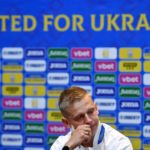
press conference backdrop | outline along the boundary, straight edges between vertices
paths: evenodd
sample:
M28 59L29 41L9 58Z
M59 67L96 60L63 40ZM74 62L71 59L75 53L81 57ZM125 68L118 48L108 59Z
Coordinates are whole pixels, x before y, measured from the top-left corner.
M67 133L68 129L61 123L61 115L58 109L57 103L60 92L64 89L73 85L85 88L92 96L98 107L100 120L109 124L130 138L135 150L150 150L150 2L147 0L128 0L124 1L88 0L84 1L78 0L41 0L31 1L15 0L11 1L7 0L0 0L0 47L1 51L0 64L0 150L48 150L56 138L60 135Z

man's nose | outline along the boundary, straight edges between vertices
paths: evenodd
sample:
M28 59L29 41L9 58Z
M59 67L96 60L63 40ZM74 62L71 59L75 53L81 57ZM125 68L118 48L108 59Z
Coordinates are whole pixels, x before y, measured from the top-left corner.
M90 123L92 121L88 114L85 114L85 123Z

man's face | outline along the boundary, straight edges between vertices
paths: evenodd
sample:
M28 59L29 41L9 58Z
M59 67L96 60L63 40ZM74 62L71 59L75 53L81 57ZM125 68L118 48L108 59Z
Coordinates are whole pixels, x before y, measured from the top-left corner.
M65 118L68 120L69 125L75 127L73 128L77 128L80 125L86 124L90 125L92 132L93 136L95 133L99 122L98 113L98 112L96 104L92 101L91 97L87 94L87 96L86 94L82 100L75 103L69 108L68 107L67 111L69 115Z

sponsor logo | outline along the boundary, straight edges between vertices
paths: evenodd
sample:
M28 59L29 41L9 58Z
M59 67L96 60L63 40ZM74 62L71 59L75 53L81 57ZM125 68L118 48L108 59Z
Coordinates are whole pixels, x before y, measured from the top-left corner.
M45 50L43 49L38 49L40 48L36 49L26 49L26 53L25 53L27 58L43 58L45 55Z
M23 74L21 73L3 73L2 78L3 83L7 83L5 84L9 83L8 84L14 83L12 84L18 84L23 82Z
M88 61L73 61L72 64L72 70L75 71L91 71L92 67L92 63Z
M2 87L3 91L2 92L4 96L22 96L23 92L23 87L20 85L16 86L12 85L13 86L8 85L10 86L5 85Z
M108 72L115 72L116 70L117 65L116 62L110 61L100 62L102 61L96 61L95 66L95 70L98 72L105 72L103 71Z
M25 143L28 145L43 145L44 143L44 137L40 136L32 137L34 136L26 136L25 139Z
M6 108L22 108L22 104L23 106L22 102L22 98L3 98L3 107Z
M55 85L65 85L69 83L69 74L67 73L48 73L47 78L48 84Z
M16 48L18 47L15 48L11 47L6 47L2 49L2 58L5 59L16 59L14 60L18 59L22 59L23 57L23 48L18 48L20 47Z
M58 106L58 98L49 98L48 101L48 108L51 109L59 109Z
M92 58L92 49L90 48L72 48L71 51L71 57L74 59L88 59Z
M44 148L34 147L25 147L24 150L46 150ZM18 149L17 148L17 150L18 150Z
M98 84L115 84L116 82L116 78L115 74L96 74L95 77L95 83Z
M150 135L150 126L144 126L143 129L143 133L144 137L148 137L149 139Z
M51 145L53 144L58 137L59 136L49 136L48 139L48 144Z
M115 87L96 87L95 92L96 96L115 96Z
M7 62L9 61L4 61L2 65L2 70L5 71L22 71L23 69L23 63L22 62L14 61L16 62L12 61Z
M130 140L132 144L134 150L140 150L141 149L141 145L142 143L140 138L130 138Z
M14 111L10 110L4 110L2 114L3 119L6 120L21 120L22 119L22 115L21 111L13 110Z
M44 124L30 123L26 123L25 125L25 129L26 133L44 133Z
M116 59L117 57L117 48L109 47L99 47L95 48L95 58L98 59Z
M21 128L21 124L19 123L3 123L2 128L3 131L6 132L20 132L22 127Z
M141 62L139 61L120 61L119 64L119 68L120 72L140 72L141 70Z
M46 91L45 87L46 88L43 84L43 86L34 86L29 85L25 86L25 95L28 96L45 96L46 92Z
M119 76L119 80L120 84L126 84L124 85L130 84L131 85L140 84L141 82L141 75L139 74L120 74Z
M150 123L150 113L146 113L145 115L144 113L144 122L146 123Z
M143 49L143 53L144 59L150 59L150 47L147 47Z
M150 61L144 61L144 71L146 72L150 72L150 66L149 68L150 64Z
M52 121L61 122L62 115L60 111L48 111L48 119L47 117L48 121Z
M84 89L92 96L92 92L93 94L92 90L93 92L92 86L79 85L75 85Z
M56 62L49 62L49 64L48 69L51 70L67 70L68 68L68 62L64 62L58 61Z
M51 86L47 88L47 92L48 96L55 97L59 97L61 92L65 89L61 87L56 88Z
M146 98L150 98L150 87L144 87L144 97Z
M145 150L149 150L150 144L150 140L148 139L144 139L143 142L143 149Z
M30 84L45 84L46 82L46 78L44 74L33 74L29 73L31 74L25 74L25 83Z
M1 137L1 144L4 146L22 146L23 140L23 139L22 135L18 134L2 134Z
M118 128L121 133L127 136L138 137L142 136L141 135L141 128L138 126L132 126L134 125L130 126L126 126L122 125L123 126L119 126Z
M26 60L25 63L25 71L29 72L27 71L34 72L39 72L44 71L42 72L46 71L46 64L45 60Z
M51 48L49 49L48 50L48 57L51 58L68 58L68 49L66 48Z
M145 100L144 103L144 110L150 110L150 100Z
M121 100L119 104L120 105L120 109L125 110L136 110L140 109L140 101L134 100Z
M128 124L140 124L141 122L141 118L142 120L141 116L142 117L140 112L119 112L119 116L118 121L119 119L119 123Z
M31 121L44 121L45 117L45 112L41 110L26 110L25 113L25 119Z
M25 108L28 109L45 109L46 107L46 102L45 98L41 98L37 97L38 98L32 97L34 98L25 98Z
M48 124L48 133L51 134L66 134L68 130L67 129L63 124Z
M87 74L73 74L72 77L72 82L75 83L90 83L91 81L91 75Z
M121 59L140 59L141 57L141 48L120 48L119 52L121 53L119 55Z
M112 111L116 110L116 100L114 99L103 99L97 98L99 99L95 99L95 101L98 107L98 110L103 110L101 111L105 110L110 111L108 110Z
M120 97L136 97L134 98L139 97L141 96L141 91L139 87L120 87L119 92Z
M116 116L113 112L111 113L112 112L106 113L101 112L101 114L99 118L101 121L101 122L110 123L115 123L116 121Z
M147 74L144 74L143 79L143 84L146 85L150 85L150 80L149 80L150 78L150 74L149 73L145 73Z

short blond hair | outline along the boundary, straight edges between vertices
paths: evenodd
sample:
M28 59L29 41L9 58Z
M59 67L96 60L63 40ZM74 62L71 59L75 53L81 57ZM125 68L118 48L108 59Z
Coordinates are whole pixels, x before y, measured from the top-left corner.
M79 87L74 86L69 88L67 89L66 89L63 91L62 92L60 95L58 103L59 108L61 112L64 116L67 114L67 108L68 108L73 104L76 102L77 102L83 99L83 97L87 94L89 93L84 89L80 87Z

